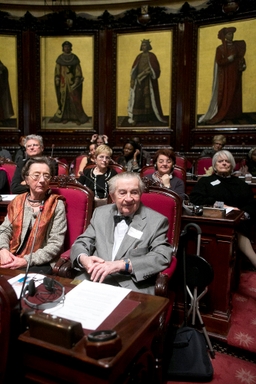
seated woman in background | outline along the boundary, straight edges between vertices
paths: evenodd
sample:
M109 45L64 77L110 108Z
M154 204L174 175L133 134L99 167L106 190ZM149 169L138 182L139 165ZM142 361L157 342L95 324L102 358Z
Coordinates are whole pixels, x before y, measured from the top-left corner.
M82 175L77 179L80 183L86 186L93 191L95 200L103 200L103 198L106 203L109 192L108 191L108 185L107 181L112 177L118 173L109 167L110 159L111 161L112 152L111 148L104 144L97 147L95 153L95 166L91 168L85 168Z
M137 172L146 164L146 160L141 156L140 148L139 144L132 140L128 140L125 144L123 148L123 156L121 156L117 159L117 163L121 165L125 168L126 171Z
M49 184L54 172L53 164L48 157L34 157L27 161L22 171L22 175L29 188L29 192L18 195L8 206L7 216L0 227L0 259L2 268L18 269L27 267L27 263L30 263L29 272L51 274L52 270L51 265L54 265L61 253L67 228L64 197L50 193ZM32 245L35 240L34 247Z
M207 177L201 177L190 194L190 200L194 205L213 206L216 201L224 202L224 208L232 207L233 209L245 211L245 220L241 220L238 229L238 245L240 249L250 260L254 267L256 267L256 254L253 249L249 239L252 225L256 220L256 203L250 186L242 180L232 174L235 166L235 162L234 158L230 152L225 150L218 151L213 157L212 163L214 174Z
M95 153L97 146L97 144L93 143L89 145L89 151L88 155L85 155L81 161L79 168L77 172L77 176L78 176L82 175L85 167L90 164L95 164Z
M170 149L159 149L155 154L153 159L153 163L156 170L155 172L147 177L159 183L163 187L170 189L180 195L182 199L184 199L185 193L185 186L183 180L173 175L174 167L176 163L176 157L174 151Z
M254 177L256 177L256 146L249 151L249 152L245 161L243 159L243 163L240 168L237 172L238 175L243 175L250 174Z
M222 150L226 143L226 139L224 135L215 135L212 140L212 147L207 149L205 149L201 152L200 157L213 157L216 152L220 150Z

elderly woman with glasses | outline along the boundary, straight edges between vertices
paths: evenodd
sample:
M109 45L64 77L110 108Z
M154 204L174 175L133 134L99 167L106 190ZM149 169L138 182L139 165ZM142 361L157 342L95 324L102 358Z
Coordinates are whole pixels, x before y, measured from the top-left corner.
M49 188L49 184L54 172L52 163L48 157L33 157L27 161L22 171L23 177L30 191L19 195L10 202L5 220L0 227L0 256L1 268L19 269L27 268L29 262L29 272L33 272L47 274L51 274L52 270L52 265L56 263L61 253L67 228L64 197L60 195L52 194Z

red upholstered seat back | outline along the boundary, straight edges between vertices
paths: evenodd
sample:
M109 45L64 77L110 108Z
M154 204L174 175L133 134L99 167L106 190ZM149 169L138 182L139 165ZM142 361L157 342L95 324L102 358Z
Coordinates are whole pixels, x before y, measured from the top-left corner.
M176 155L176 165L180 167L185 169L186 171L187 167L187 161L186 157L180 156L181 155Z
M180 233L181 219L182 205L182 201L180 197L176 193L163 188L153 186L148 188L148 190L142 194L141 200L144 205L160 213L168 218L169 223L169 227L167 235L169 242L174 246L174 250L177 250L179 239Z
M13 177L16 169L16 164L12 162L4 162L2 165L3 168L5 169L9 176L9 177L11 181Z
M69 170L68 165L59 161L58 162L58 175L67 175L69 174Z
M195 169L195 174L198 175L205 175L205 170L209 170L207 169L212 166L212 158L210 157L204 157L197 159Z
M93 193L87 187L79 185L75 185L59 186L51 182L51 187L52 193L63 195L66 199L67 228L66 238L65 239L64 250L69 249L78 236L83 233L89 224L92 215L93 203Z
M74 173L76 176L79 169L81 162L84 157L89 157L85 154L82 154L75 158L75 159L72 163L71 165L72 173Z

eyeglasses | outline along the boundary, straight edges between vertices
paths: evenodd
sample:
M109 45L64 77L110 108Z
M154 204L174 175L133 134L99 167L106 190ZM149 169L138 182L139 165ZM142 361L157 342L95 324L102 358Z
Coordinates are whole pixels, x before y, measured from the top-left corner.
M51 175L46 173L45 174L39 173L33 173L35 174L31 174L27 175L30 176L33 180L37 181L40 180L41 177L43 177L45 181L49 181L51 179Z
M38 147L40 146L40 144L30 144L25 146L27 147L25 148Z

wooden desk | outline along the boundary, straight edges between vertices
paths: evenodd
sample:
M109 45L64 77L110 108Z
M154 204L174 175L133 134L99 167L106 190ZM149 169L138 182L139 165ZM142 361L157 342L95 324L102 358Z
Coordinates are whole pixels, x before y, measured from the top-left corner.
M161 360L164 332L164 319L170 300L163 298L134 292L130 292L125 300L134 301L137 305L133 310L113 327L121 338L122 344L122 349L114 356L97 360L87 356L85 344L85 337L80 340L73 348L69 349L48 343L31 337L29 330L21 334L19 338L23 359L20 357L24 372L24 379L31 383L69 383L73 382L78 383L90 383L97 384L110 383L114 384L124 383L141 382L140 379L144 374L145 383L162 383ZM58 278L59 281L69 285L70 280ZM3 271L6 276L12 271ZM115 316L113 312L110 316Z
M236 228L240 220L243 215L243 211L232 211L223 219L215 219L209 217L191 216L182 215L182 229L189 223L193 222L199 225L202 231L200 255L210 263L214 271L214 280L209 286L208 292L202 302L202 312L200 307L200 311L208 331L224 339L226 337L231 324L231 292L235 282L236 243ZM188 254L196 254L196 238L195 240L188 243Z

